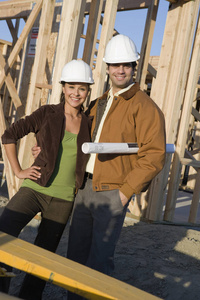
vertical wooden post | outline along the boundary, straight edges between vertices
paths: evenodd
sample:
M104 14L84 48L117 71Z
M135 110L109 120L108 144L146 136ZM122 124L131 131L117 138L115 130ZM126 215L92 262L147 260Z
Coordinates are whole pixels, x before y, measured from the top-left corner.
M140 54L140 58L137 72L136 81L140 83L140 87L143 91L144 89L148 66L150 55L151 47L156 20L159 2L159 0L153 0L151 4L148 9L148 12L146 20L142 45Z
M42 14L41 14L39 31L35 58L32 72L31 79L27 101L26 111L26 115L30 114L39 107L40 101L41 89L35 87L36 82L43 82L47 53L47 48L51 31L53 16L54 12L55 0L43 0ZM26 168L30 165L31 157L31 153L30 149L33 144L33 135L29 135L20 140L19 158L22 168ZM17 182L20 184L20 181Z
M104 52L105 52L105 48L110 38L112 37L115 23L116 11L117 13L118 0L109 0L111 1L106 1L106 3L103 22L98 52L96 67L94 71L94 80L95 84L92 86L91 99L94 99L101 95L102 95L104 88L104 83L106 72L106 63L103 62Z
M62 87L59 83L60 78L62 69L65 64L74 58L76 58L76 52L75 46L77 40L79 43L81 32L78 30L81 25L82 27L84 11L86 0L82 1L83 0L72 0L70 1L63 1L62 13L61 17L57 48L56 51L55 67L53 77L52 92L50 100L50 103L59 103L60 99L60 95Z
M9 57L6 65L3 71L1 72L0 77L0 90L8 73L10 69L13 65L24 43L26 38L29 33L31 28L39 13L41 9L43 0L38 0L29 17L23 29L21 34L16 43Z
M196 32L193 50L191 60L188 78L184 99L183 107L181 117L177 140L176 151L173 162L170 180L169 185L168 195L166 205L166 211L165 209L164 219L170 222L173 218L178 190L180 181L181 171L182 166L180 160L180 158L184 156L186 142L187 136L187 130L189 126L189 122L192 108L193 100L195 95L196 85L197 85L200 66L200 17L198 23ZM195 6L193 12L192 16L195 21L198 14L199 6ZM195 22L191 28L195 27Z
M6 154L4 148L1 143L2 154L3 156L4 165L6 176L7 185L8 189L9 197L10 198L15 194L17 190L16 185L15 177L11 167L6 156ZM1 102L1 96L0 99L0 135L1 137L6 128L5 119L4 120L4 115Z
M10 75L9 73L5 79L6 84L8 89L13 102L16 108L16 109L22 105L21 101L19 97L16 89L12 79ZM0 51L0 70L4 70L2 69L4 68L6 64L2 54L1 53Z
M192 202L190 209L190 212L188 222L195 223L196 221L197 214L199 205L200 195L200 169L198 169L196 177L196 181L193 193Z
M194 20L196 20L199 4L199 0L196 2L186 2L182 0L175 4L172 4L167 16L167 18L159 63L156 80L154 79L151 94L152 98L164 112L166 121L167 139L167 143L174 143L176 138L178 128L177 126L184 94L184 87L186 83L189 65L190 54L195 26ZM151 187L153 190L149 199L148 218L152 220L161 216L163 203L165 195L165 189L167 185L170 166L170 157L168 154L165 167L161 173L152 182ZM154 184L156 188L153 187Z
M98 32L101 15L102 8L103 4L103 0L94 0L91 2L91 6L90 8L88 24L85 42L84 50L82 60L89 64L92 69L93 64L94 56L96 45L97 36Z

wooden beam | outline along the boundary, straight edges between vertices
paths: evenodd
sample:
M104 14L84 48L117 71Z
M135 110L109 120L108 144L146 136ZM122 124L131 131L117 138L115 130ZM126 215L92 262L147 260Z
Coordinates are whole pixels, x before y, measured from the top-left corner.
M197 169L200 168L200 161L198 161L193 158L194 159L190 158L192 159L188 158L182 158L184 157L180 158L180 160L181 164L191 166Z
M153 0L150 5L148 9L148 12L146 20L144 32L142 45L140 54L140 58L137 72L136 81L140 83L140 87L143 91L144 90L146 77L147 76L147 72L149 61L151 48L153 37L154 31L157 15L159 0Z
M190 64L189 72L187 82L186 89L183 101L183 105L177 140L176 147L176 154L175 152L171 173L166 204L166 211L164 215L164 220L168 221L172 221L174 214L176 201L177 197L181 174L181 168L180 157L184 157L185 148L187 137L187 130L189 126L190 116L192 110L193 100L195 96L195 92L198 79L198 75L200 64L200 27L199 6L200 1L195 2L189 2L184 5L185 9L187 13L188 21L188 26L190 30L183 32L186 36L188 33L188 37L187 46L185 43L185 47L189 46L188 47L185 58L189 61L191 49L190 45L192 45L193 39L193 34L196 25L194 21L198 17L198 21L192 53ZM187 18L184 18L183 23L185 24ZM184 60L182 63L186 64ZM187 70L184 71L187 72Z
M147 69L150 74L155 78L156 78L157 72L157 70L150 64L148 64L148 69Z
M0 39L0 44L11 46L12 46L12 42Z
M85 7L85 1L77 0L73 0L69 1L63 1L62 14L60 24L58 40L56 52L55 65L52 88L52 92L50 100L50 103L59 103L60 98L60 94L62 90L62 86L59 83L60 78L62 69L66 63L75 58L76 58L75 53L75 49L76 41L77 39L79 43L81 32L78 30L80 25L82 26L84 16L80 13L83 13L83 7ZM79 32L79 35L76 33Z
M104 15L102 27L100 40L97 59L96 63L96 67L94 71L94 81L95 83L92 87L91 95L91 99L94 99L98 97L103 94L104 88L104 84L106 72L106 64L103 60L106 45L113 35L113 33L115 22L116 14L117 10L118 0L111 0L106 2L105 12Z
M143 9L147 8L151 5L152 1L152 0L132 0L119 0L117 8L117 11L125 11L132 10ZM85 11L85 14L89 14L90 10L91 0L87 0ZM104 1L101 13L103 13L105 12L106 0L104 0Z
M13 237L4 233L0 232L0 252L1 262L5 263L14 267L43 279L89 299L102 299L141 300L145 299L152 300L160 299L159 298L113 278L96 271L58 255L38 247L22 240Z
M188 222L193 223L195 223L197 218L198 208L199 208L200 192L200 168L199 168L196 175L196 180L194 189L193 193L192 202L190 209L190 213L189 215Z
M36 88L43 89L50 89L51 90L52 89L52 85L43 83L37 83L36 81L35 86Z
M8 189L9 196L10 198L15 194L17 190L16 187L16 183L14 174L11 167L9 163L6 155L5 150L0 140L1 147L3 160L4 161L4 165L6 176L7 185ZM1 137L6 128L5 120L3 111L1 97L0 98L0 135Z
M20 299L13 296L8 295L0 292L0 299L3 300L13 300Z
M29 90L26 107L26 115L29 115L38 108L40 104L41 90L40 88L36 88L36 81L43 82L45 72L45 68L47 55L47 49L51 32L52 23L54 14L55 0L43 0L42 12L40 19L40 24L36 49L36 53L34 62ZM30 165L31 157L31 153L30 149L33 139L32 135L29 135L25 137L20 141L19 158L20 163L23 169L28 167Z
M99 26L101 16L101 12L103 3L103 0L93 0L91 4L89 17L87 30L84 48L83 57L82 56L83 61L84 61L89 64L92 69L93 66L93 61L94 55L96 48L97 37Z
M5 80L6 84L10 94L10 98L11 97L16 109L20 107L23 107L21 111L21 118L24 114L24 108L18 95L16 88L10 75L9 73ZM0 54L0 70L4 70L2 69L5 67L5 63L6 64L2 54L1 55L1 51Z
M24 27L21 34L16 43L9 57L5 67L3 71L1 72L0 77L0 90L8 73L10 69L13 65L25 41L41 9L43 0L38 0L36 5L34 7Z
M11 1L6 1L0 2L0 20L13 19L22 18L26 18L30 15L32 8L33 3L36 2L37 2L37 0L33 1L27 0L16 1L15 0Z
M200 114L193 106L192 108L192 112L191 112L195 119L200 122Z
M17 28L15 28L12 22L13 21L9 19L7 20L6 21L8 26L12 37L13 39L13 43L14 45L17 40L18 39L17 34L19 26L19 20L15 20L18 22L16 22Z
M151 93L151 97L159 106L163 111L165 115L167 135L167 143L174 143L177 135L177 125L184 94L184 88L186 84L189 66L190 53L192 45L192 40L195 30L195 21L197 17L197 8L200 2L190 2L186 3L182 0L181 0L176 4L172 4L168 12L163 40L156 78L153 82ZM148 218L151 220L155 220L160 216L162 216L162 212L165 195L166 187L168 183L168 179L171 161L171 156L167 155L165 167L153 181L150 188L153 189L151 193L150 204L148 208ZM172 198L168 191L168 199Z

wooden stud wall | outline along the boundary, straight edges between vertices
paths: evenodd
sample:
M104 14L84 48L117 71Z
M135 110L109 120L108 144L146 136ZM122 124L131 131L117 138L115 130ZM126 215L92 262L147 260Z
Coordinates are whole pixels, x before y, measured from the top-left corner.
M13 38L13 44L8 46L10 53L5 53L5 48L0 47L0 84L1 96L0 115L0 135L9 124L8 120L29 114L41 105L48 103L58 103L61 87L58 83L60 76L60 71L64 64L77 56L80 39L85 38L84 50L82 59L88 63L93 69L95 83L92 87L90 99L94 99L105 91L106 64L102 63L106 44L117 31L114 29L116 13L123 10L148 9L141 50L141 58L137 67L136 80L140 82L141 90L146 90L147 83L152 83L151 96L163 111L166 119L167 143L176 143L177 150L174 156L168 154L164 170L153 181L147 193L139 195L131 202L130 207L133 214L139 217L143 217L149 220L161 220L165 195L167 192L167 201L164 219L172 222L183 164L197 164L197 175L194 185L194 201L191 207L190 221L195 222L195 216L194 211L197 207L199 196L199 166L194 159L187 160L184 156L188 141L188 130L195 117L191 114L193 101L199 89L197 83L200 69L199 48L199 0L191 1L171 1L167 17L161 52L156 67L151 64L150 52L157 15L159 0L136 1L114 0L74 0L58 3L54 0L39 0L35 1L20 0L16 1L5 1L0 3L0 20L6 20ZM21 140L19 148L19 160L24 168L30 164L32 158L30 149L34 142L34 136L28 136ZM8 188L10 198L18 189L21 183L13 175L3 151ZM35 57L30 59L27 54L31 31L34 26L39 27L38 37ZM26 23L20 36L17 40L17 32L20 18L24 19ZM86 14L90 15L86 35L82 34ZM101 36L97 42L98 27L101 26ZM16 25L13 27L12 19L17 19ZM8 109L3 109L8 103ZM196 115L199 113L193 108Z

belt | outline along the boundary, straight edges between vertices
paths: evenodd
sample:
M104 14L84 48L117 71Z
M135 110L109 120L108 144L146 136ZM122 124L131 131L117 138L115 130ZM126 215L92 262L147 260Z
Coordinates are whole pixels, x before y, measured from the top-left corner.
M85 172L85 177L84 175L85 179L93 179L93 174L91 173Z

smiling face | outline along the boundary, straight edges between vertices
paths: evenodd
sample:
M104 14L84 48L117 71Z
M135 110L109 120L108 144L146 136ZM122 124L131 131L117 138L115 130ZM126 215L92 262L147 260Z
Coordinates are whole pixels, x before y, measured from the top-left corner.
M79 109L86 99L89 89L89 85L86 83L65 83L63 86L63 92L65 96L65 105L72 108Z
M132 83L134 71L131 63L119 63L115 64L110 64L108 65L108 69L107 71L112 82L113 92L114 93L115 93L124 88L125 88Z

